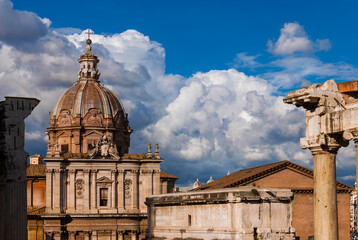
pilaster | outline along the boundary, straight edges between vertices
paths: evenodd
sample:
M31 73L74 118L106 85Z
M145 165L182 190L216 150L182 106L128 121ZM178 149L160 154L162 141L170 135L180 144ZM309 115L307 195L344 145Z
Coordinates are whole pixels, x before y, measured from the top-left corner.
M89 210L90 202L90 170L88 169L84 169L84 208L86 211Z
M138 181L138 173L139 171L135 169L134 168L131 172L132 178L132 208L134 209L138 209L139 206L138 205L139 196L138 187L139 182Z
M124 240L124 231L121 230L117 230L117 240Z
M97 207L96 188L96 184L97 174L98 170L94 169L92 170L91 171L91 202L91 209L96 212L97 211Z
M72 212L75 210L75 170L73 169L72 169L68 170L68 172L69 184L67 200L68 202L68 209L71 213Z
M112 201L111 206L112 210L116 210L117 204L116 206L117 193L116 195L117 190L116 185L117 179L116 181L117 169L112 169L111 172L112 188L112 199L111 197Z
M84 231L84 240L90 240L91 238L91 236L92 232L90 231Z
M53 189L52 184L52 175L53 169L49 169L47 168L45 169L46 177L46 210L47 212L51 212L53 209L52 192Z
M160 171L161 170L157 169L153 171L153 195L161 194L160 193Z
M55 212L60 213L60 203L61 205L60 197L61 187L61 183L60 179L61 171L60 169L54 169L53 189L53 209Z
M68 234L68 240L75 240L75 233L77 233L73 231L69 231Z
M117 190L118 202L117 200L118 207L118 211L120 212L124 210L124 171L123 169L119 169L118 171L117 178L118 183L117 186Z

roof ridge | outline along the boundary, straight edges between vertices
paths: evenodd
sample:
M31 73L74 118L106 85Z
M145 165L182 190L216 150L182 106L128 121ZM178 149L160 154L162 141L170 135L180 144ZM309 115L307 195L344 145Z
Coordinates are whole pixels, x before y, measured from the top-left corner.
M210 183L203 185L194 190L202 190L212 188L217 188L219 187L224 188L233 187L242 184L246 182L253 182L256 178L260 177L260 178L268 176L278 171L283 168L288 168L295 169L299 171L308 175L307 177L313 178L313 170L310 169L288 160L284 160L278 162L266 164L246 169L239 170L229 175L220 178ZM347 189L351 189L352 187L336 180L336 186ZM261 168L263 170L254 172L253 170ZM244 176L240 179L240 174ZM222 184L226 182L226 184ZM237 178L234 177L237 176Z

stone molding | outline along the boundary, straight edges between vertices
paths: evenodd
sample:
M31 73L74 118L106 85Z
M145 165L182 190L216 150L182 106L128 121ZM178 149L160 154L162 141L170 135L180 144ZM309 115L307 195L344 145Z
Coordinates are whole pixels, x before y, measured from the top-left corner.
M152 174L154 170L152 169L144 169L140 170L140 173L145 175L146 174Z

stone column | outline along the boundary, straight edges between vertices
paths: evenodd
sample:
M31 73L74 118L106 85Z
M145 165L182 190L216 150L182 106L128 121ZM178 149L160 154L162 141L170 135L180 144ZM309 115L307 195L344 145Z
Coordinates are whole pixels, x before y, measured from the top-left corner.
M117 200L118 211L120 212L124 210L124 170L120 169L119 169L117 177L118 184L117 185L117 189L118 202Z
M57 231L53 232L53 240L61 240L61 232L60 231Z
M52 195L52 169L47 169L47 168L45 169L46 175L46 208L46 212L51 212L53 208Z
M112 196L111 201L112 199L111 208L114 209L116 208L116 190L117 192L116 185L116 175L117 169L112 169L111 172L112 188Z
M74 169L70 169L68 172L69 174L68 176L69 180L68 197L67 195L68 206L68 210L72 212L74 211L75 207L75 171Z
M118 230L117 231L117 240L124 240L123 234L124 236L124 231Z
M153 195L161 194L160 193L160 170L158 169L159 170L154 170L153 173Z
M337 199L336 176L336 155L340 145L333 138L326 136L328 143L327 145L316 146L310 147L313 156L314 166L314 236L315 240L338 240L338 222Z
M112 230L111 233L111 240L117 240L117 231L116 230Z
M90 170L88 169L84 169L84 208L85 210L89 210L90 202L90 179L89 181Z
M137 234L138 236L137 231L132 231L131 234L131 240L137 240Z
M90 240L98 240L98 238L97 231L93 231L92 234L92 239Z
M84 240L90 240L91 236L91 231L85 231L84 234Z
M75 233L77 232L71 231L69 232L68 233L68 240L75 240Z
M95 169L93 170L91 170L91 209L93 210L97 209L97 205L96 192L96 186L97 170Z
M60 169L56 169L54 170L53 187L53 209L56 213L60 213L60 194L61 186L60 177L61 171Z
M132 208L134 209L138 209L138 199L139 195L138 190L138 170L134 169L132 171L132 190L133 188L132 195Z

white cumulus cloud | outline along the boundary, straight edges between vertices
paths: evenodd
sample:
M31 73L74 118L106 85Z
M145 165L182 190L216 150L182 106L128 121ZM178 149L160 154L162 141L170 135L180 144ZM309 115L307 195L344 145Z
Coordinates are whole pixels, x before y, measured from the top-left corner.
M178 153L182 158L192 161L199 161L207 166L213 164L218 161L227 163L231 162L235 167L244 166L257 161L268 162L273 159L284 160L292 156L300 150L296 140L302 132L304 127L304 115L302 111L296 109L292 106L283 104L281 96L276 96L274 89L267 81L256 77L248 76L234 69L227 70L214 70L204 73L198 73L189 78L176 99L167 106L165 115L158 121L148 126L143 132L149 139L157 139L168 152Z
M283 28L280 31L280 35L277 41L275 42L271 40L268 41L269 51L275 54L280 55L286 55L291 54L296 52L309 53L316 51L328 51L331 47L331 42L327 39L322 40L318 39L315 44L312 40L310 40L303 27L297 21L292 23L285 23Z

